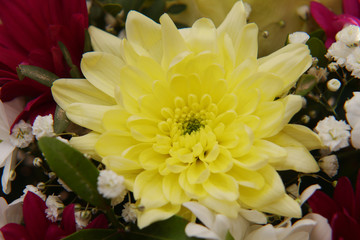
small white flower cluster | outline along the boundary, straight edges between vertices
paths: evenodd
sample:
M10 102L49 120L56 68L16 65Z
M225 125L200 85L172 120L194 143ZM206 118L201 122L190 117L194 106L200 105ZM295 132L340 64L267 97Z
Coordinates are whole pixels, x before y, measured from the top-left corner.
M360 149L360 92L353 92L353 96L354 95L351 99L346 101L344 105L344 108L346 112L346 117L348 122L352 128L351 135L351 143L354 148L359 149Z
M336 42L331 45L327 52L326 57L330 59L334 59L338 65L342 67L346 67L347 70L351 72L351 75L357 78L360 78L360 49L359 45L360 41L360 27L353 25L348 25L336 34Z
M28 147L31 142L32 142L34 137L32 133L32 129L31 125L27 123L23 120L21 120L13 127L12 132L10 136L10 141L13 145L17 147L22 148Z
M135 223L135 222L137 218L137 212L135 204L128 202L129 203L125 203L123 207L125 207L124 208L121 215L125 221L126 222L130 222Z
M50 114L46 116L42 116L38 115L33 123L32 129L32 133L36 138L38 140L42 137L46 136L48 137L52 137L56 134L54 134L53 123L54 123L52 114Z
M53 222L55 222L57 221L60 214L61 214L64 207L64 205L58 196L51 195L47 197L46 202L47 209L45 209L46 217Z
M325 118L317 123L315 130L319 135L322 141L325 146L329 147L330 151L337 151L342 148L349 146L350 130L351 128L345 121L341 120L340 121L336 120L334 116L330 116Z
M97 180L97 188L100 194L104 196L105 198L112 199L112 205L116 205L121 202L122 202L125 196L126 192L124 181L125 181L123 176L121 176L110 170L101 170Z

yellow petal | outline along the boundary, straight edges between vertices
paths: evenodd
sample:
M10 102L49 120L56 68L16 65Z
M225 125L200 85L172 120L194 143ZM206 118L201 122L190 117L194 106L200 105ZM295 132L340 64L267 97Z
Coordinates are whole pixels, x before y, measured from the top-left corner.
M102 119L106 111L118 108L116 105L112 106L96 105L92 104L80 103L73 103L68 106L66 112L67 117L73 122L79 125L98 132L103 132L104 130L103 126L102 125Z
M162 48L161 29L160 25L155 22L149 18L135 11L130 11L127 17L125 28L126 28L126 34L127 38L134 48L138 53L143 55L145 51L150 56L156 59L160 62L162 54Z
M137 224L140 229L146 227L152 223L170 218L171 217L180 211L181 205L176 205L168 204L162 207L145 209L143 212L139 212L137 220Z
M282 216L294 218L301 218L302 214L300 206L297 202L286 194L284 194L281 198L276 200L276 202L271 203L257 209L264 212L273 213Z
M188 54L188 48L185 41L177 29L175 25L167 14L163 14L160 18L161 27L163 43L163 52L162 65L166 68L172 64L176 63L175 57L177 57L181 54L182 54L180 60L184 56Z
M215 211L215 212L219 212L231 218L236 218L240 209L240 205L235 201L231 201L221 200L218 199L208 195L208 196L199 200L200 203L209 208Z
M99 52L103 52L110 53L116 56L121 57L120 48L122 43L121 42L122 40L115 36L109 33L97 28L93 26L89 26L88 30L91 38L91 43L95 51Z
M109 110L105 112L102 120L103 126L105 130L119 130L126 131L128 130L127 125L127 119L129 118L130 114L126 111L123 109L115 109L113 110Z
M234 178L240 185L251 188L259 190L262 189L265 183L264 178L261 174L256 171L249 170L236 165L234 165L231 169L227 174L228 174Z
M238 186L234 178L226 174L222 173L212 173L209 177L207 181L205 181L203 185L205 190L212 196L220 200L233 201L234 201L239 197Z
M282 198L285 193L284 185L280 177L273 167L268 165L257 171L262 175L265 181L265 183L262 189L258 190L252 188L248 188L243 186L239 186L239 201L252 208L257 209L265 206L278 200Z
M207 164L202 161L198 160L190 165L186 172L187 174L187 179L190 184L197 184L202 183L207 180L210 174L210 171Z
M233 164L233 159L230 152L224 148L220 147L220 152L216 159L216 160L213 161L209 163L209 170L213 173L226 172L232 168Z
M240 34L234 43L235 50L237 54L236 55L236 66L240 64L245 60L249 58L257 58L258 48L258 28L256 24L253 23L245 25L241 30Z
M261 138L265 137L269 137L276 134L280 131L283 126L282 125L282 121L284 114L284 106L281 102L277 101L272 101L274 102L264 102L260 104L254 113L254 115L258 116L260 119L260 123L258 127L254 132L255 136Z
M112 98L100 91L85 79L59 79L53 83L53 85L51 89L54 99L60 107L66 111L68 105L72 103L77 102L92 104L107 105L113 105L117 103Z
M285 110L283 118L282 125L285 126L297 112L301 109L302 105L302 97L298 95L289 95L284 98L278 100L282 102L283 102L284 106L285 106Z
M122 67L120 71L119 72L120 76L118 76L119 80L120 81L116 83L119 85L121 91L125 91L132 97L136 100L141 96L147 94L151 93L152 89L153 80L146 74L143 71L139 70L137 67L133 67L128 65L123 67Z
M140 163L143 168L147 170L153 170L159 167L159 165L165 162L168 156L169 155L158 154L160 153L155 152L152 148L148 148L140 153L139 160Z
M258 71L271 72L281 77L284 81L284 93L288 91L295 83L300 76L311 66L312 60L309 50L307 46L303 44L288 44L288 45L273 53L263 58L259 59L260 66Z
M124 62L120 58L108 53L98 52L90 52L84 54L81 63L81 69L84 75L90 83L103 92L112 97L114 97L115 86L120 83L120 69L124 66Z
M127 121L127 125L130 130L132 135L136 140L144 142L154 142L156 139L156 135L160 133L158 127L158 121L156 121L149 119L139 117L132 115L134 116L129 117Z
M190 48L193 52L198 53L205 51L215 52L217 51L216 30L216 29L213 23L210 19L202 18L201 18L194 23L187 38L186 37L187 43L188 43Z
M245 59L240 63L238 65L234 71L230 72L229 78L228 79L229 89L232 89L236 87L240 83L247 79L253 74L256 72L257 68L257 62L256 57L254 58L249 58Z
M287 124L283 129L282 132L283 132L288 135L295 139L304 145L308 150L312 150L322 148L322 143L318 135L314 132L308 128L302 125L291 124Z
M85 154L88 154L93 158L97 160L101 160L100 156L96 153L94 147L100 136L101 135L95 132L91 132L87 134L79 137L72 137L69 142L71 146L75 148L81 152Z
M122 131L116 130L112 130L114 131L109 131L102 134L96 144L95 147L96 152L101 156L116 155L122 155L125 150L139 143L139 142L130 136L130 134Z
M188 182L187 175L185 171L184 171L180 173L179 182L179 183L181 187L186 193L189 197L196 199L203 197L205 197L207 194L202 185L203 184L191 184Z
M234 5L224 20L217 29L218 33L220 36L226 33L229 34L230 38L231 39L233 43L235 43L241 31L240 30L246 23L246 15L244 6L242 2L243 1L239 1L234 4Z
M163 192L165 196L170 202L172 204L181 204L190 200L190 199L185 193L179 184L179 175L177 174L170 174L163 177Z
M165 197L162 189L163 181L163 176L160 175L157 170L152 171L144 171L139 174L136 178L134 186L134 196L136 200L140 199L140 204L147 208L157 208L166 205L169 201Z

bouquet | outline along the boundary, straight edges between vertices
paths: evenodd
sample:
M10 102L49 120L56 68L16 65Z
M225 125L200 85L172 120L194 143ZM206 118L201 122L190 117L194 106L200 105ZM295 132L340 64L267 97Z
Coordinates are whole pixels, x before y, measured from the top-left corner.
M222 1L180 0L27 0L0 0L0 166L2 170L0 208L0 238L8 240L77 239L172 239L176 240L197 239L237 240L274 239L356 239L360 238L360 103L360 2L356 0L296 1L227 0Z

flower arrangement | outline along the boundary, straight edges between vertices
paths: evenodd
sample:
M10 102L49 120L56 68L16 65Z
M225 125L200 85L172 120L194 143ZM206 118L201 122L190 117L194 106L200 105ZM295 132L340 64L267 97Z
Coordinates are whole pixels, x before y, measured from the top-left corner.
M180 0L131 1L121 0L29 0L30 8L21 1L0 0L0 144L2 173L0 207L0 239L10 240L67 239L215 239L219 240L286 239L359 239L360 164L358 160L360 144L360 63L360 6L358 0L301 1L277 1L236 0L218 1ZM269 4L277 4L276 12L269 12ZM340 4L344 12L330 10Z

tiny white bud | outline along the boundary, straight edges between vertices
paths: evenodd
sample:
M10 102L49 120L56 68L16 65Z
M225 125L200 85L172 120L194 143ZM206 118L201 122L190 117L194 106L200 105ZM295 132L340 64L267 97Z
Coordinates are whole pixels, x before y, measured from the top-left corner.
M33 159L33 165L36 167L41 167L42 163L43 162L41 158L37 157Z
M333 91L331 92L336 92L341 86L341 82L337 79L333 78L335 79L332 79L327 82L327 86L328 90Z
M310 37L307 33L303 32L296 32L289 34L288 39L289 43L300 43L304 44L308 41Z
M298 15L301 19L305 21L306 20L310 17L309 16L310 10L308 5L303 5L299 7L298 7L296 11Z
M324 172L331 178L335 176L337 174L339 166L337 156L335 155L328 155L330 156L326 156L320 159L318 163L323 172Z
M330 72L334 72L337 71L338 67L339 67L337 63L335 62L330 62L332 63L328 64L327 68L328 68Z

